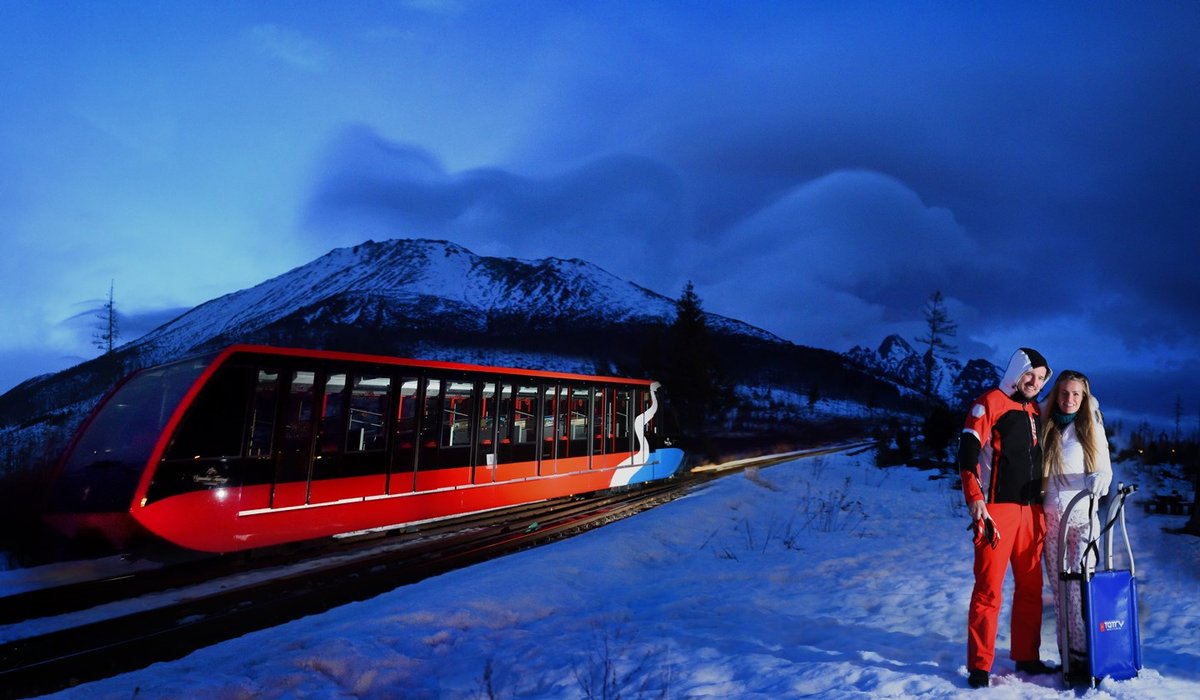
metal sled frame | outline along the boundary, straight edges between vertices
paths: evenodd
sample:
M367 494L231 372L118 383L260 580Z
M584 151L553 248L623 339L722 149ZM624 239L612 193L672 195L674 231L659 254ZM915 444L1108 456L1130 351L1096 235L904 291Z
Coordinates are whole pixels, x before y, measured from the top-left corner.
M1132 678L1141 667L1140 644L1136 611L1136 587L1135 564L1125 522L1124 505L1126 498L1138 489L1136 484L1128 486L1120 484L1110 499L1107 513L1098 539L1092 532L1092 514L1096 506L1096 498L1089 490L1082 491L1071 500L1064 511L1060 522L1067 523L1075 506L1086 498L1089 502L1089 524L1088 543L1078 564L1078 571L1071 570L1074 565L1066 560L1067 527L1059 527L1059 602L1067 601L1070 582L1078 582L1085 621L1087 656L1086 662L1089 685L1095 687L1098 681L1095 671L1097 650L1088 611L1090 586L1099 574L1103 580L1114 576L1124 580L1116 581L1116 587L1129 596L1132 640ZM1071 668L1069 630L1061 621L1057 630L1064 685L1070 686L1075 671ZM1119 522L1129 564L1128 572L1113 570L1113 529ZM1096 566L1103 553L1103 567L1098 570Z

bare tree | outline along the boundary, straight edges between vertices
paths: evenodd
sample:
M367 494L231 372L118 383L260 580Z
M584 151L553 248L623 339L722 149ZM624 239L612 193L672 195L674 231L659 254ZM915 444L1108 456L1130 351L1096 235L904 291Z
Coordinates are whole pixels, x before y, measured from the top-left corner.
M114 299L114 292L115 282L110 279L110 287L106 301L96 313L97 322L97 328L93 336L93 345L100 349L106 354L112 354L119 337L119 324Z
M942 294L939 289L931 295L923 310L926 324L926 334L915 339L916 343L926 347L924 358L924 391L929 398L935 397L937 388L934 378L937 359L951 356L957 353L957 347L951 344L948 339L956 336L958 325L950 319Z

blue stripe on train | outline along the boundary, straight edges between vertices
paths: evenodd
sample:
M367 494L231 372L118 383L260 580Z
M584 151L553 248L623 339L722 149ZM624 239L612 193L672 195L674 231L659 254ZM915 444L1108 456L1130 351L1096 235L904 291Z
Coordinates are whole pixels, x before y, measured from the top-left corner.
M664 448L651 453L650 458L645 464L634 467L621 467L614 474L610 486L616 486L646 482L670 477L678 471L683 463L684 453L680 448Z

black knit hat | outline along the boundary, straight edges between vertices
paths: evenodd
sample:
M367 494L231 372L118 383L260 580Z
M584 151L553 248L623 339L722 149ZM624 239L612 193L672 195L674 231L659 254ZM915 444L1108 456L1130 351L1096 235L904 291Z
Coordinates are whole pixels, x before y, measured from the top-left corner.
M1020 349L1030 361L1030 369L1041 367L1049 368L1048 363L1043 355L1032 348L1022 347Z

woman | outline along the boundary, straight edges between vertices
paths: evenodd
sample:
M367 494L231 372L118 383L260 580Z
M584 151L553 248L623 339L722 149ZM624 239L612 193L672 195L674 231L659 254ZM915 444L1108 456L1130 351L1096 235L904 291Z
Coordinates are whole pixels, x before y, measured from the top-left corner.
M1068 370L1059 375L1042 409L1046 418L1042 427L1044 508L1047 529L1043 553L1044 568L1054 591L1060 658L1075 672L1086 673L1086 631L1081 609L1079 586L1068 586L1066 597L1058 584L1064 553L1060 552L1060 532L1067 527L1065 560L1070 571L1078 571L1088 541L1100 533L1097 513L1090 514L1085 500L1075 505L1067 522L1063 521L1064 510L1078 493L1087 489L1098 498L1106 494L1113 478L1107 440L1098 403L1092 395L1087 377L1081 373Z

